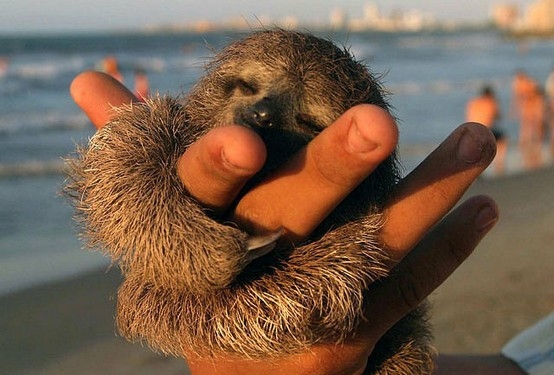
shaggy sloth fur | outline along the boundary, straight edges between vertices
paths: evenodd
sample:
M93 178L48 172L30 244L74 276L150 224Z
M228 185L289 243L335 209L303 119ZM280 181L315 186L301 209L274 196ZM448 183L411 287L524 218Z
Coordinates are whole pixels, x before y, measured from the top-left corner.
M267 145L268 161L254 183L289 157L352 106L363 103L374 104L388 110L384 90L365 65L355 60L347 50L312 35L277 29L256 32L222 50L207 66L205 75L184 99L156 97L143 104L118 107L115 119L96 133L88 146L77 149L77 156L69 161L70 181L67 187L84 227L83 235L91 247L104 249L122 269L124 280L118 292L117 324L121 334L130 340L146 341L152 348L177 356L192 353L203 357L230 354L247 358L272 358L306 351L317 343L339 343L352 336L363 316L364 307L372 302L363 298L370 285L388 274L384 265L387 256L379 239L382 205L398 180L397 164L394 155L385 160L320 226L308 240L297 246L280 245L269 254L250 262L247 233L231 223L219 218L192 198L180 181L176 169L178 159L192 143L212 128L226 124L244 124L257 131ZM432 364L429 332L423 306L402 320L382 338L369 360L367 374L423 374L431 372Z

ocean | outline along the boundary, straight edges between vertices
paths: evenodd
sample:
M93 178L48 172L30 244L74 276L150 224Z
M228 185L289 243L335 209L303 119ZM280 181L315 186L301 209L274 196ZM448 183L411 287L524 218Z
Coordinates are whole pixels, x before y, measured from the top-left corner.
M98 68L98 63L107 55L117 56L126 84L133 86L133 71L138 68L147 71L152 91L177 95L184 92L201 76L203 65L216 50L242 33L233 32L204 34L145 34L141 33L89 35L0 36L0 294L10 293L30 286L76 275L91 269L109 265L109 260L98 253L84 249L77 235L77 228L72 219L73 210L59 192L64 183L63 158L71 153L77 143L84 143L93 133L92 126L71 100L68 91L71 80L81 71ZM463 122L465 102L485 83L491 83L497 91L504 114L502 125L510 138L511 147L508 158L508 171L514 173L520 171L521 165L517 151L518 124L508 116L511 78L516 69L523 69L540 82L544 82L554 63L554 40L529 40L524 43L509 39L492 30L478 31L411 33L344 33L332 31L319 34L349 47L356 57L365 61L374 73L381 74L400 125L400 156L407 173L456 127Z

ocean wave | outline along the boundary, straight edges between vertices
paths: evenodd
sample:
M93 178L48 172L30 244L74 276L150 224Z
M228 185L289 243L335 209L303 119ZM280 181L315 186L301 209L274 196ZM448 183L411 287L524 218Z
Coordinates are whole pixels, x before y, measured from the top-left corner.
M40 56L24 56L19 59L14 59L4 73L3 80L53 80L69 74L74 74L84 69L91 64L84 55L66 56L68 55L44 55Z
M509 81L504 77L500 78L477 78L460 81L450 80L438 80L423 82L419 81L408 81L392 83L386 85L386 89L393 94L398 95L417 95L425 93L436 94L446 94L456 92L468 92L475 93L480 89L485 81L498 89L507 87L509 85Z
M54 160L48 160L44 161L40 160L32 160L13 163L0 163L0 178L26 177L59 175L63 173L65 164L63 160L59 159Z
M12 113L4 114L0 112L0 136L10 136L41 132L85 130L91 127L90 123L84 114L78 113L67 113L59 111L49 111L51 112L24 113Z

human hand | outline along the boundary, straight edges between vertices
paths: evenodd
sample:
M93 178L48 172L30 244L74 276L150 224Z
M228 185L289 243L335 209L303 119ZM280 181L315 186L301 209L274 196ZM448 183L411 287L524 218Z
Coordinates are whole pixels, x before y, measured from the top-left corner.
M431 230L429 230L458 200L466 189L490 162L494 155L494 142L489 132L480 125L466 124L458 129L412 173L399 184L395 197L387 207L387 219L383 232L383 240L389 246L391 255L399 263L395 273L370 292L367 297L371 303L365 314L367 321L361 325L354 338L340 345L320 345L312 348L310 352L274 362L261 362L219 358L216 360L188 359L194 374L248 374L265 372L273 374L361 374L376 343L397 321L417 306L457 268L471 253L478 243L497 221L498 213L494 200L484 196L474 197L463 203Z
M310 352L274 362L258 362L232 358L213 360L188 358L192 373L242 374L268 372L272 373L351 374L361 373L376 342L394 323L416 306L465 259L496 220L497 211L493 201L486 197L476 197L461 205L432 231L425 235L453 206L477 176L483 171L494 156L494 141L487 129L474 124L467 124L457 130L417 169L399 184L393 200L386 208L387 220L382 237L389 248L393 259L399 262L410 253L398 266L398 272L372 291L369 298L373 303L365 314L369 321L362 326L354 339L341 345L320 345ZM396 144L397 130L393 118L377 107L363 105L350 110L311 143L300 156L294 158L278 172L280 178L272 180L242 198L235 212L235 220L255 230L259 228L270 229L279 224L285 227L290 237L297 240L307 236L335 206L393 150ZM223 213L235 199L245 182L259 170L265 159L265 149L256 134L240 127L221 127L213 130L186 151L179 164L179 174L188 191L205 205ZM131 93L109 77L89 71L76 78L71 87L72 96L98 128L109 120L109 104L116 106L136 100ZM289 183L304 187L291 192L281 188L285 176ZM372 123L371 131L358 127L359 134L352 132L353 124ZM305 192L313 190L314 177L319 194L306 199ZM293 206L296 212L309 212L307 217L287 216ZM275 201L282 203L275 208ZM366 152L354 152L360 148Z

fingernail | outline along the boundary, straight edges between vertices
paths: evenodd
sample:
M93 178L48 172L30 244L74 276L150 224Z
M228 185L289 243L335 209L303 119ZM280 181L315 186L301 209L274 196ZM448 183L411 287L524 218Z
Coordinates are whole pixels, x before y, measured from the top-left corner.
M351 127L350 127L348 135L348 143L350 150L354 153L364 153L372 151L378 147L378 144L372 140L367 138L360 130L357 121L352 121Z
M477 230L482 231L487 229L493 225L498 219L496 212L490 205L486 205L480 209L476 215L474 223Z
M483 153L483 149L482 145L468 129L464 134L459 142L457 154L459 159L465 162L470 163L475 163L481 160Z

